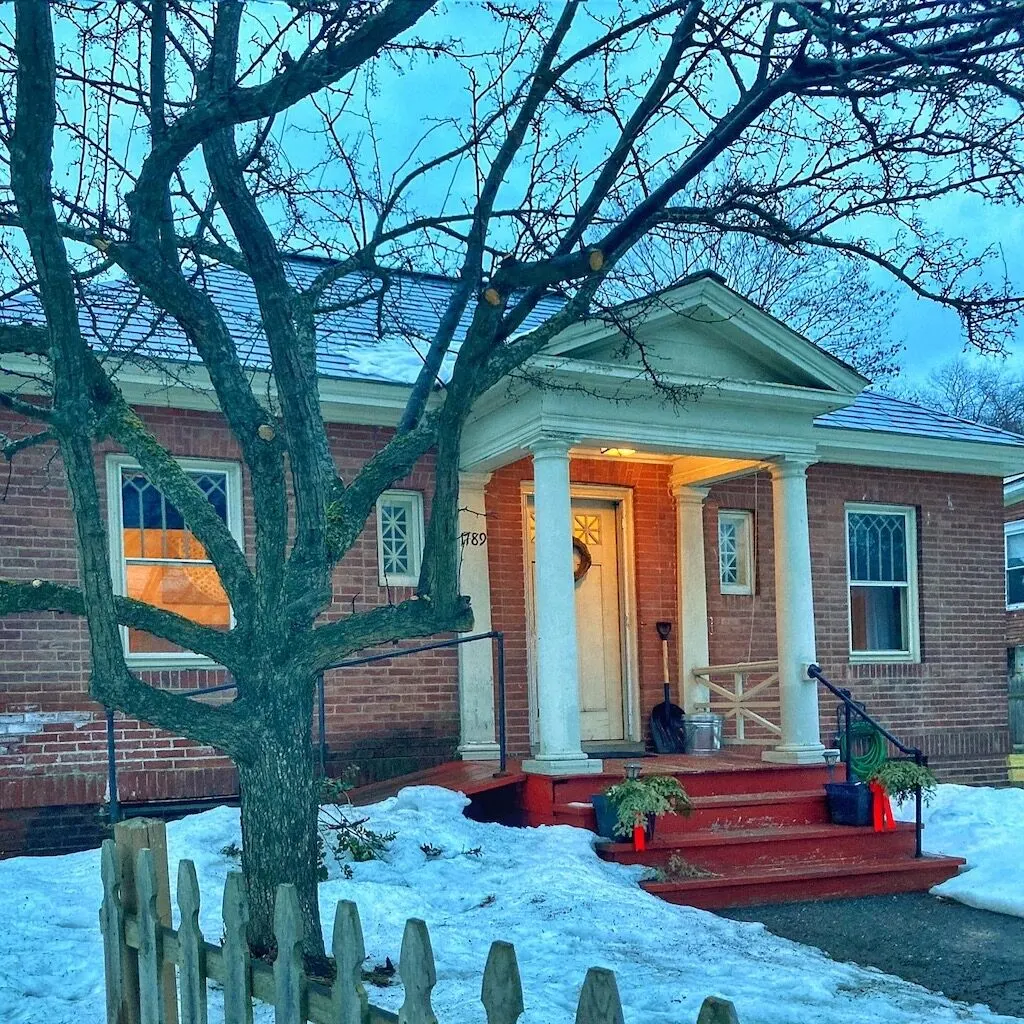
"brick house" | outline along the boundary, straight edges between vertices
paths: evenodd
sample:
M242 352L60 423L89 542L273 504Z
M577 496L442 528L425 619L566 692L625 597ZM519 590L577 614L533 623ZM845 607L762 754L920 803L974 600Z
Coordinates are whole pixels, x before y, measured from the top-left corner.
M1010 695L1010 735L1011 747L1009 776L1011 781L1024 783L1024 475L1007 479L1004 486L1005 587L1007 666Z
M710 707L726 712L726 741L760 747L766 761L819 764L836 724L805 668L815 660L904 740L924 748L943 777L969 782L1005 782L1009 747L1002 539L997 512L1005 477L1024 471L1024 439L866 391L867 380L726 287L717 275L701 273L656 299L621 310L663 380L694 390L692 400L674 406L622 351L622 335L605 321L584 322L564 331L533 364L538 373L484 395L464 435L462 583L472 599L478 630L505 634L508 748L533 773L596 772L603 756L636 749L647 740L645 722L662 693L662 649L655 623L668 621L672 686L689 711ZM50 613L0 620L0 851L68 848L92 842L108 791L105 710L87 699L88 651L83 622ZM493 759L498 756L494 664L486 643L326 674L325 733L332 765L359 764L366 778L381 778L450 759ZM99 291L83 322L98 347L143 350L118 376L121 388L156 435L194 474L245 550L251 551L251 497L239 452L183 339L112 287ZM375 341L374 311L357 307L334 317L321 333L322 403L340 473L350 477L395 425L417 360L407 339L428 333L449 292L444 278L395 275L405 329ZM113 577L125 592L228 627L231 612L211 566L192 550L179 515L122 454L101 449L96 470L106 491ZM74 532L59 460L42 446L24 451L13 464L0 508L0 577L77 580ZM400 597L415 583L424 517L429 515L433 474L429 457L385 496L335 575L335 615ZM186 807L235 793L235 772L218 753L117 715L113 724L121 801ZM124 636L129 664L156 685L194 690L227 682L219 667L132 631ZM222 269L208 280L257 376L269 365L252 319L255 304L242 276ZM0 410L0 431L17 437L27 426ZM12 319L36 315L26 306L4 311ZM314 264L296 258L292 268L299 278Z

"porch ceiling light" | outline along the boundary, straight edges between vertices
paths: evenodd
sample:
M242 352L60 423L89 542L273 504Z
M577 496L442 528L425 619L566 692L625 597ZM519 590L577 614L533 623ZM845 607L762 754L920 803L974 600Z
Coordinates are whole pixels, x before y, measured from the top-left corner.
M614 457L619 457L630 456L636 454L637 450L632 448L620 447L606 447L600 449L602 454Z

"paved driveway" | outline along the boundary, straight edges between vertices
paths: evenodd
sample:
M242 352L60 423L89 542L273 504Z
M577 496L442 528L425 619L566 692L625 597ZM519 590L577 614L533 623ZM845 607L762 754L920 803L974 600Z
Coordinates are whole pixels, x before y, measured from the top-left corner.
M763 922L772 933L821 948L835 959L875 967L967 1003L985 1003L997 1012L1024 1018L1024 919L977 910L926 894L914 893L854 899L737 908L720 912L723 916L738 920Z

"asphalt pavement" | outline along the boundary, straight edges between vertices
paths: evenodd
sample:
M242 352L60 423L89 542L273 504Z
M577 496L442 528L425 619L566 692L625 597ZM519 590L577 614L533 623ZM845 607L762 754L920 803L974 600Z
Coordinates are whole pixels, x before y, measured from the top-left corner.
M719 912L723 916L738 920L762 922L772 933L822 949L834 959L874 967L966 1003L982 1003L1003 1014L1024 1018L1024 919L983 911L920 892L853 899L744 907Z

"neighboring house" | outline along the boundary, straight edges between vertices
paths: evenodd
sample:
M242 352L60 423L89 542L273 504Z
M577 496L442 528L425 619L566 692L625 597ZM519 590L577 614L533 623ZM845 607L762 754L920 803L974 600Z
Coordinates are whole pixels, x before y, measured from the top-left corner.
M805 669L814 660L904 740L925 748L942 777L968 782L1005 782L1009 743L999 508L1003 478L1024 471L1024 439L867 391L863 377L727 288L717 275L701 273L656 298L621 310L663 381L700 390L677 407L638 370L617 329L596 319L568 328L534 362L535 372L483 396L464 434L462 589L471 596L478 630L502 630L506 640L509 752L539 774L592 772L601 764L591 753L628 751L644 741L649 710L662 696L662 651L656 623L671 622L671 674L688 708L744 708L727 721L727 738L766 746L766 760L819 764L836 722ZM87 699L87 633L79 619L39 613L0 620L0 849L41 849L90 841L106 788L105 712ZM453 758L497 757L494 664L485 643L375 666L331 672L326 679L326 729L332 763L355 762L367 777L384 777ZM122 289L105 288L82 319L98 346L137 353L117 378L144 420L196 478L249 552L252 499L238 450L183 339ZM374 341L376 303L332 315L321 330L322 403L340 473L348 478L389 434L416 369L415 338L429 335L451 283L431 276L395 275L384 342ZM213 571L189 545L179 516L123 455L98 451L99 480L106 489L114 580L128 593L225 626L231 614ZM0 577L76 580L75 538L60 466L51 450L35 447L17 456L0 507ZM400 598L415 581L432 484L429 456L384 498L336 572L334 615ZM217 752L116 716L121 800L198 802L235 792L235 772ZM124 637L131 666L157 685L188 689L224 682L219 668L133 632ZM257 378L268 366L251 291L241 275L222 269L207 280ZM290 269L301 280L320 269L314 261L294 259ZM25 425L0 412L0 430L17 435ZM757 685L754 700L720 695ZM525 329L558 307L552 296ZM8 319L35 315L28 306L5 310Z
M1009 679L1011 750L1009 776L1011 781L1024 783L1024 476L1017 476L1006 480L1004 488L1005 523L1005 584L1007 631L1007 670Z

